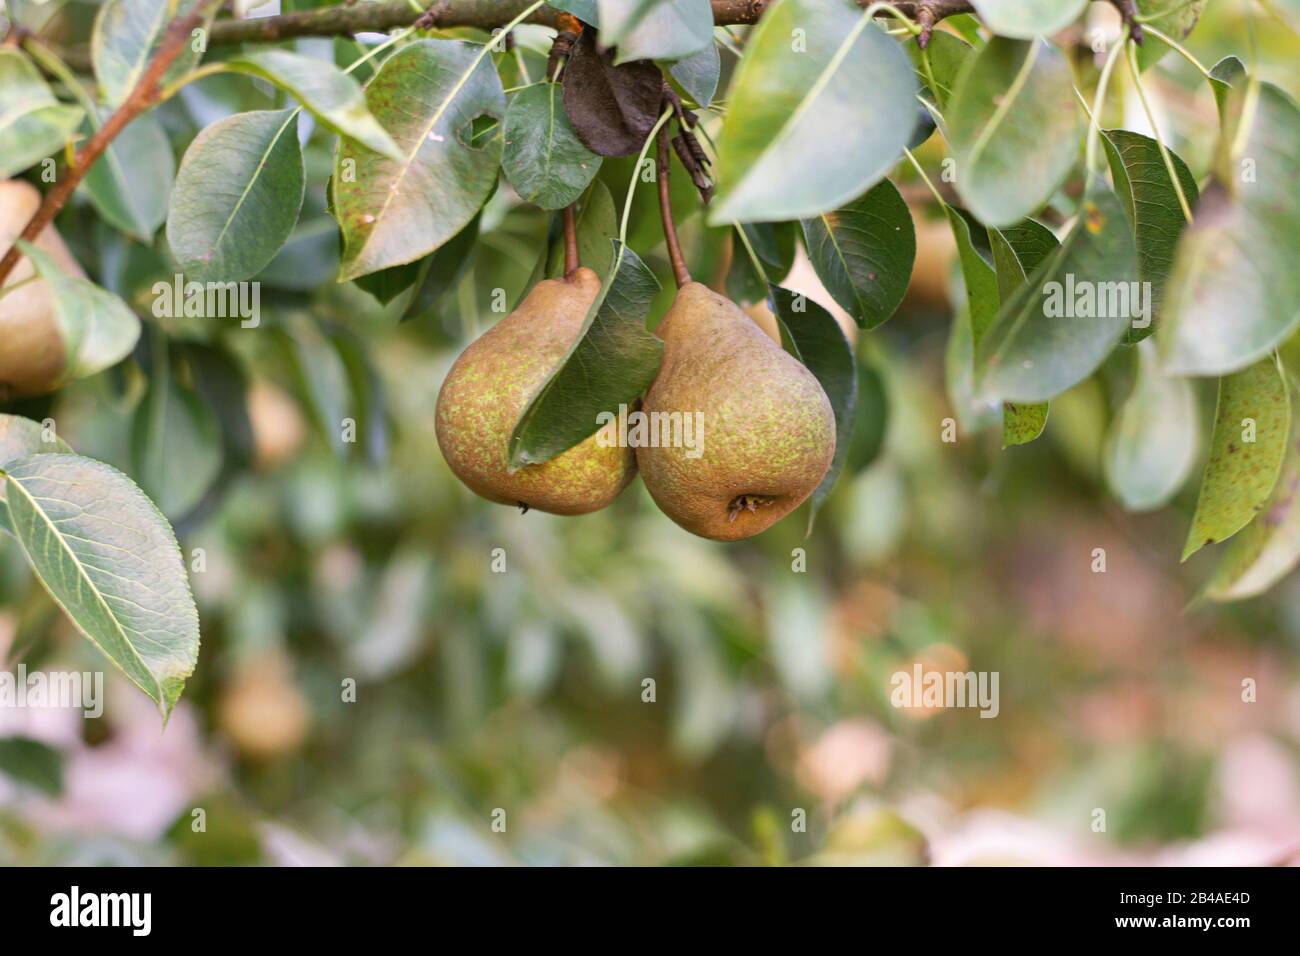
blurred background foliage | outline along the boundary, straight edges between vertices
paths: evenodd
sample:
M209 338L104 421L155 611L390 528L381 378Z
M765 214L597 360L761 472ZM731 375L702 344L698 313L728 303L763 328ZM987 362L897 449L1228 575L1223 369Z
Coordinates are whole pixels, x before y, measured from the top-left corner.
M919 182L900 181L918 224L918 270L902 312L859 344L865 407L853 461L806 539L806 508L755 540L727 546L694 538L670 524L636 483L607 511L572 520L483 503L452 478L437 449L432 414L441 379L460 349L491 322L494 289L518 302L547 243L548 217L501 186L482 215L466 261L444 263L440 294L412 321L351 284L337 285L337 232L324 209L333 140L302 117L309 194L296 236L261 277L261 326L151 317L152 284L174 274L165 251L123 238L79 200L58 224L86 271L138 308L150 326L134 361L44 399L10 403L1 410L56 421L73 448L131 472L177 524L203 621L200 665L165 733L148 702L109 673L105 718L0 709L0 738L36 740L54 768L42 779L11 749L0 748L0 861L26 863L296 863L605 864L1295 862L1300 849L1300 587L1293 576L1260 599L1220 607L1195 601L1213 558L1177 563L1195 492L1156 514L1127 515L1106 492L1100 466L1105 432L1132 375L1130 349L1055 402L1043 439L1004 453L990 434L942 443L944 361L953 297L949 230L926 212ZM0 649L6 668L100 670L104 666L33 581L12 543L0 544ZM917 662L936 669L1000 672L1000 716L891 707L889 677ZM1216 124L1213 102L1194 70L1170 56L1153 83L1180 153L1199 176L1208 168ZM157 113L178 151L204 126L236 110L279 108L284 96L249 78L216 76L189 87ZM762 296L732 259L728 230L705 229L688 180L673 185L694 271L742 300ZM1211 4L1190 45L1206 64L1245 48L1238 4ZM656 272L672 295L652 189L641 186L634 201L628 241ZM1259 33L1262 76L1300 95L1297 35L1271 26ZM543 72L546 32L521 29L516 52L497 57L508 87ZM607 160L598 176L621 209L633 161ZM302 40L299 48L355 59L356 41ZM801 260L787 284L833 306ZM1114 96L1129 129L1143 129L1135 100ZM937 136L919 154L934 169L944 155ZM1080 36L1075 70L1096 73ZM343 441L337 422L356 419L357 442ZM91 22L73 1L66 31ZM1106 573L1093 573L1095 548L1106 549ZM1258 701L1242 702L1243 679L1256 684ZM1200 395L1207 428L1214 394Z

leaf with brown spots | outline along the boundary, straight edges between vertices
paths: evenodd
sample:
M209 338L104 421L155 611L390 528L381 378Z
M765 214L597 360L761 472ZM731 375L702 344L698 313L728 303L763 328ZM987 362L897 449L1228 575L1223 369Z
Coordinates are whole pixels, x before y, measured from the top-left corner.
M1222 542L1246 526L1264 507L1275 486L1288 443L1291 416L1290 401L1284 373L1277 359L1270 356L1235 374L1221 378L1213 435L1195 513L1181 560L1185 560L1208 543Z

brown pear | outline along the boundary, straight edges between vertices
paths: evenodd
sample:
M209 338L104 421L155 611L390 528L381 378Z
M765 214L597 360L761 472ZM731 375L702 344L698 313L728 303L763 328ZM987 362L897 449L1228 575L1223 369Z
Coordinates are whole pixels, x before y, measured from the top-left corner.
M774 342L732 302L697 282L684 285L657 330L665 345L662 366L642 405L653 423L658 412L660 441L656 447L637 447L637 459L643 481L659 508L679 525L697 535L717 540L735 540L758 534L795 509L813 492L829 469L835 450L835 417L829 401L815 376ZM665 424L674 420L663 415L702 416L703 433L695 449L663 441Z
M473 342L454 363L441 388L436 409L436 429L440 448L450 468L471 490L490 501L565 515L587 514L607 506L634 477L636 465L632 449L601 445L595 434L545 463L509 469L508 444L517 421L580 334L589 309L601 288L598 275L586 267L565 278L539 281L514 311Z
M11 288L0 300L0 400L10 397L45 394L57 388L66 377L67 359L63 332L57 319L52 295L45 280L33 278L34 266L30 259L23 256L3 284ZM41 194L26 181L0 181L0 255L8 250L41 204ZM70 275L84 277L84 273L51 223L41 232L34 245L51 256Z

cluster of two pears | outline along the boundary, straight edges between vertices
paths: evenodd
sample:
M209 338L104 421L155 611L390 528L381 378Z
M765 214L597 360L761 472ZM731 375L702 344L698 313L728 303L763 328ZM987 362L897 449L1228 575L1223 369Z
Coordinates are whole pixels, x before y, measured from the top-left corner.
M694 451L683 447L614 447L593 435L544 464L508 468L508 443L518 419L581 334L587 313L600 291L600 280L594 271L581 267L566 277L540 281L511 313L470 345L454 363L439 393L435 426L441 450L453 473L473 491L488 500L565 515L585 514L605 507L630 483L638 469L657 507L686 530L714 540L735 540L758 534L797 507L812 493L829 469L835 448L835 418L829 402L816 377L775 343L733 303L696 281L684 285L656 331L665 343L661 367L641 406L645 413L703 413L703 437Z

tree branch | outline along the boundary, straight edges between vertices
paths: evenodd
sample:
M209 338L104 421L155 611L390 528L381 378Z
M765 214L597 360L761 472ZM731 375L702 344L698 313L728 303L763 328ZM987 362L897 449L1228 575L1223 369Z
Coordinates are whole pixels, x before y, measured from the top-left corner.
M126 99L76 154L73 165L64 172L19 237L32 243L52 221L90 169L120 132L138 115L154 104L160 91L160 79L190 41L191 32L202 24L205 19L220 6L223 0L204 0L189 15L174 19L167 30L157 52ZM22 256L15 242L0 261L0 287Z

